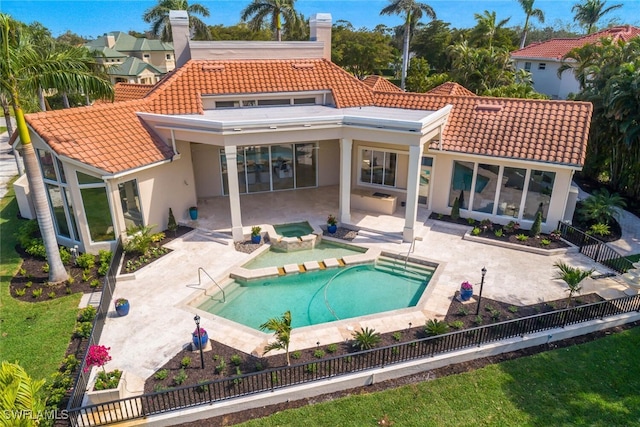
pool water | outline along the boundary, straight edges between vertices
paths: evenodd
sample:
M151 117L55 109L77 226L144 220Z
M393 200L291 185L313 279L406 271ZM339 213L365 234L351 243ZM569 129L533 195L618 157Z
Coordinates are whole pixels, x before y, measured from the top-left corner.
M275 225L274 226L275 231L280 235L286 237L298 237L307 235L312 233L313 229L308 222L304 222L292 223L287 224Z
M418 273L403 275L387 269L378 268L371 264L337 268L242 282L237 280L226 287L226 303L222 302L221 296L214 295L197 308L256 329L270 318L279 317L287 310L291 311L293 328L301 327L415 306L426 288L434 269L430 267L426 267Z
M273 266L282 266L290 264L302 264L307 261L320 261L331 258L339 259L345 256L359 254L366 252L366 249L353 246L349 246L328 242L323 240L312 249L293 252L283 252L271 249L243 265L244 268L251 269L255 269Z

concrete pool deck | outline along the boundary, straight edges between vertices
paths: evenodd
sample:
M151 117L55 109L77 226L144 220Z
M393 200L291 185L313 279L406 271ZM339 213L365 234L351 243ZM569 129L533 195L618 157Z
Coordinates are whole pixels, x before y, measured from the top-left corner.
M193 317L199 310L185 304L202 292L198 285L198 267L202 268L217 281L226 277L233 267L245 263L252 256L234 250L233 243L221 233L228 230L212 228L213 221L204 216L195 226L203 227L171 242L168 247L174 251L135 273L135 280L119 280L113 297L129 298L131 310L127 317L119 317L111 310L99 343L111 347L112 360L106 368L127 370L129 381L126 389L131 393L140 393L145 380L190 342L190 334L195 328ZM421 240L415 242L414 255L439 263L442 268L429 285L429 297L423 305L410 312L392 313L378 317L324 324L293 330L290 350L313 347L319 342L323 345L348 339L352 330L365 326L384 332L424 324L427 319L444 317L455 293L464 280L479 284L482 267L487 268L482 297L504 301L514 305L524 305L567 297L563 282L553 279L555 272L554 263L560 261L582 268L595 268L600 272L606 272L605 268L595 264L589 258L577 253L545 256L463 240L463 236L469 228L427 219L429 212L421 207L418 215ZM352 226L385 232L382 236L367 231L356 238L354 244L400 254L407 254L410 243L399 243L398 237L404 224L404 213L399 210L395 216L375 216L356 211L352 211ZM209 316L202 315L201 326L207 330L210 338L247 352L259 352L272 335L260 332ZM248 225L291 222L307 219L313 225L325 224L326 213L336 212L338 207L316 206L313 202L287 215L277 212L258 215L255 210L249 210L254 219L242 222ZM583 293L597 292L605 298L621 297L626 287L612 277L584 280ZM327 189L313 189L304 196L319 203L328 196L320 194ZM292 203L300 203L300 194L290 197ZM252 202L243 200L243 213ZM263 200L252 195L246 199L257 199L260 204ZM201 287L209 288L212 282L205 282ZM206 354L205 361L210 360L213 354ZM278 198L283 197L281 193L275 193Z

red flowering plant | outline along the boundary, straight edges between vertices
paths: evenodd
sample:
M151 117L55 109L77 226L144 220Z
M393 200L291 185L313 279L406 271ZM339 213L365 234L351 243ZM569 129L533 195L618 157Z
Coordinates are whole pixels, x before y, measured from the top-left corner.
M114 370L107 373L103 366L112 359L109 353L110 347L106 347L102 345L93 345L89 347L85 361L84 371L87 372L94 366L98 367L102 367L102 371L97 374L94 386L95 390L103 390L117 388L122 374L121 370Z
M461 285L461 289L464 290L472 290L472 284L467 281L464 281Z
M202 337L206 334L206 330L203 328L201 327L199 328L200 332L200 337ZM194 339L198 337L198 328L196 328L193 332Z

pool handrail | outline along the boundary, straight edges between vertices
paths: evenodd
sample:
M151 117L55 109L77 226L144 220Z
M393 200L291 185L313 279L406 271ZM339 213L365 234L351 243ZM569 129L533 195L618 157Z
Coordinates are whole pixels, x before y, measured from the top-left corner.
M221 290L223 297L223 303L226 303L226 297L224 289L218 284L216 280L211 277L202 267L198 267L198 275L199 281L198 286L202 285L201 276L201 272L204 272L215 285Z
M331 277L324 286L324 301L327 308L333 315L336 319L336 320L340 320L340 319L330 305L327 299L327 291L328 287L335 278L345 272L355 268L358 267L362 267L362 265L353 265L343 269L339 270L336 274Z

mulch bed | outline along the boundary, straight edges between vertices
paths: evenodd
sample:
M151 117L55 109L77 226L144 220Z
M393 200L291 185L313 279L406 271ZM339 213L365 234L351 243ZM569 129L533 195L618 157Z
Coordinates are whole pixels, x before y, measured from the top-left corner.
M471 222L471 219L461 218L454 219L449 215L432 213L429 218L441 221L473 227L479 227L482 231L476 236L492 240L512 243L517 245L537 248L550 250L552 249L565 248L571 246L559 239L554 239L550 234L542 233L538 236L529 236L528 230L518 229L511 232L507 231L504 226L496 223L492 223L485 229L481 228L481 223L478 221ZM525 240L518 240L517 235L524 235L529 237ZM497 236L494 232L498 230L502 230L502 236ZM543 244L544 240L547 244Z
M204 353L205 370L201 368L200 354L189 346L176 354L170 361L155 372L167 369L167 375L165 379L148 378L145 384L145 394L180 386L193 385L207 381L232 377L240 373L244 374L286 365L286 356L282 354L264 357L247 354L213 340L209 340L213 349ZM465 329L565 308L567 304L567 299L545 302L532 305L519 307L486 298L481 299L478 315L476 317L477 300L472 299L470 303L463 303L454 298L444 320L450 326L448 330ZM351 341L335 343L335 352L331 352L327 342L316 347L299 351L299 357L291 359L291 365L317 361L323 358L353 353L357 351ZM381 334L382 339L377 348L427 337L424 325L407 325L406 329L400 331ZM596 293L574 297L572 306L587 304L603 300ZM181 369L185 370L186 378L179 385ZM189 359L188 366L181 365L185 358ZM321 350L325 353L318 358L316 350Z
M120 274L130 274L152 263L164 255L165 255L171 251L165 248L165 253L158 253L158 256L147 256L143 257L138 254L124 252L124 255ZM193 230L193 228L185 226L178 226L177 230L174 232L166 230L162 232L165 234L163 239L152 244L152 247L157 248L161 248L168 243L175 239L183 236Z

